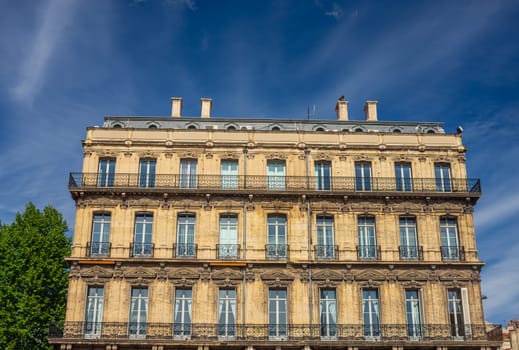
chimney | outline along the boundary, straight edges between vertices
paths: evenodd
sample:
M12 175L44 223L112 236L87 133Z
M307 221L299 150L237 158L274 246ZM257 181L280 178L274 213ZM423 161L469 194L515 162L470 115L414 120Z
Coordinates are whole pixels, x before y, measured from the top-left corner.
M211 111L212 105L212 99L210 98L201 98L201 118L210 118Z
M364 108L366 119L366 121L376 121L378 120L377 115L377 105L378 101L371 101L367 100L365 105Z
M174 117L181 117L182 108L183 104L183 99L180 97L171 97L171 116Z
M336 104L335 110L337 114L337 119L340 120L348 120L348 101L345 100L343 95L338 100Z

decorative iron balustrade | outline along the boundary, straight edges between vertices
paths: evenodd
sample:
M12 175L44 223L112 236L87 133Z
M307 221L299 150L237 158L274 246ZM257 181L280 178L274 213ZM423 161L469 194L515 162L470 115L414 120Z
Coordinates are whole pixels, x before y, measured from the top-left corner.
M335 260L339 258L338 255L338 246L336 245L315 245L314 248L315 258L318 260Z
M265 255L266 259L271 260L284 260L288 259L289 255L289 245L285 244L266 244L265 247Z
M240 250L240 245L236 244L217 244L217 258L220 259L237 259L239 258Z
M93 257L108 257L110 256L110 252L111 244L110 242L93 242L93 241L87 243L87 252L88 256Z
M197 257L197 244L191 243L178 243L173 245L174 258L185 258L192 259Z
M481 194L480 179L464 179L456 178L450 179L449 186L440 185L436 178L411 178L412 186L404 188L400 184L398 178L380 177L361 178L355 177L330 177L328 186L320 186L319 176L291 176L233 175L231 181L227 175L208 175L156 174L153 181L147 181L144 186L137 173L118 173L107 175L103 173L70 173L69 180L69 189L115 188L144 189L214 190L231 191L243 190L280 191L297 191L336 192L394 192L417 193L443 193L447 192ZM359 182L369 184L369 186L359 186Z
M381 247L377 245L359 245L356 247L357 251L357 256L359 260L380 260L381 258Z
M445 261L465 261L465 251L463 246L441 246L441 252L442 260Z
M154 249L154 244L152 243L143 243L133 242L135 243L130 243L130 251L131 257L153 257Z
M376 332L368 332L373 329L369 325L357 324L316 325L300 324L210 324L186 323L119 323L101 322L97 323L89 322L66 322L59 325L52 325L49 332L49 338L84 339L103 339L107 340L122 339L152 339L177 341L202 340L224 340L228 342L237 341L277 341L326 340L331 342L344 340L369 341L442 341L468 340L479 341L498 341L503 338L500 333L494 330L487 333L485 324L477 324L463 325L463 336L459 336L450 324L422 324L418 325L402 324L378 324L374 325Z
M408 245L404 246L399 246L399 252L400 260L413 261L423 260L423 247L421 246Z

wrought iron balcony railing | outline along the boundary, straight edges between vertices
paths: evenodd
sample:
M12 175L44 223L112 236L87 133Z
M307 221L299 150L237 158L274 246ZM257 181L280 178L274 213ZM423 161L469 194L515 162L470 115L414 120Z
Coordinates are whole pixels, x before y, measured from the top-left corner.
M357 251L358 259L361 260L380 260L381 258L381 247L376 245L358 245L357 247Z
M338 259L338 246L336 245L315 245L314 248L315 258L318 260L333 260Z
M409 261L418 260L423 260L423 247L421 246L406 245L404 246L399 246L399 250L400 260L411 260Z
M303 324L216 324L180 323L120 323L98 322L66 322L59 325L52 325L49 332L50 338L111 340L120 339L149 339L179 341L195 341L224 340L228 342L237 341L295 341L306 340L349 341L353 340L362 341L442 341L468 340L477 341L502 341L502 336L500 332L494 331L487 332L486 324L471 324L463 325L463 336L449 324L376 324L372 325L354 324L313 325Z
M191 243L178 243L173 245L174 257L175 258L186 258L191 259L196 258L197 254L197 244Z
M135 242L130 244L130 251L131 257L153 257L154 248L154 244L152 243L143 243Z
M240 250L240 245L238 244L217 244L217 258L220 259L235 259L239 258Z
M441 246L441 250L442 260L445 261L465 261L465 251L463 246Z
M449 186L444 185L445 179L440 186L436 178L418 178L408 179L413 186L401 186L400 180L396 178L382 177L359 178L355 177L330 177L327 181L327 186L322 186L319 176L291 176L233 175L231 180L227 175L201 175L159 174L153 175L153 181L147 181L144 185L137 173L117 173L108 175L103 173L69 173L69 189L88 189L101 188L148 189L211 190L234 191L242 190L283 191L350 192L395 192L418 193L442 193L446 192L480 194L481 190L480 179L449 178ZM359 186L359 183L370 185L368 186Z
M96 242L92 241L87 243L87 252L88 256L93 257L109 257L110 255L111 242Z
M265 255L266 259L271 260L284 260L288 259L289 255L289 245L285 244L266 244L265 247Z

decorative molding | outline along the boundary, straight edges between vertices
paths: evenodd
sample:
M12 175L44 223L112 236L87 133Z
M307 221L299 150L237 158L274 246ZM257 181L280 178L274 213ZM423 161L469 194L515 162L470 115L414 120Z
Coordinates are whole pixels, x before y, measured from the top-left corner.
M188 269L170 269L167 274L170 281L176 286L183 287L183 286L188 287L192 286L199 280L200 274L192 270Z
M157 277L157 273L153 270L152 270L148 268L139 267L135 268L131 268L124 270L123 271L123 277L126 279L130 279L147 280L154 279Z
M211 274L211 279L216 285L224 287L232 287L236 286L240 284L243 278L243 274L241 272L227 268L223 270L215 271Z
M371 161L372 158L367 156L368 155L362 154L360 155L356 155L353 157L355 161Z
M277 152L278 153L270 153L265 155L265 157L266 159L275 160L275 159L280 160L285 160L287 159L287 155L286 154Z
M205 158L208 159L212 159L214 157L213 153L209 152L206 152L205 154Z
M313 159L317 161L330 161L332 160L332 156L328 153L324 153L320 152L313 155Z
M149 150L145 150L147 151L139 152L138 154L140 158L156 158L158 157L158 153Z
M223 160L227 159L231 159L238 160L241 156L242 155L234 152L227 152L222 154L221 153L220 159L224 159Z
M343 279L343 275L338 272L331 270L322 270L316 272L312 275L312 279L317 282L315 283L318 285L322 287L334 287L340 283Z
M294 279L294 276L290 274L280 271L270 271L262 274L261 273L261 278L266 285L273 287L286 287L292 283Z
M180 155L178 156L183 159L198 159L200 154L198 153L200 152L189 151L178 154Z

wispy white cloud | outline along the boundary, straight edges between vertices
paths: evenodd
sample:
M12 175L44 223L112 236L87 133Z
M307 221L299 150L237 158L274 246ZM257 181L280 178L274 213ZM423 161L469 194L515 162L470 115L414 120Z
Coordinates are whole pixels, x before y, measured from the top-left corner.
M23 60L18 68L18 78L15 84L10 91L15 100L26 103L31 104L41 87L49 65L49 60L51 59L68 23L73 19L77 5L77 1L73 0L49 0L44 6L39 25L37 26L33 40L29 43L30 47L28 56Z
M484 301L486 314L486 318L501 322L508 321L502 319L505 314L510 315L516 319L519 318L519 291L517 287L519 284L519 269L517 263L517 253L519 250L519 244L511 240L504 250L500 251L500 259L498 262L486 267L483 272L482 293L489 298ZM513 232L508 233L513 237Z
M332 17L336 20L340 19L343 16L344 12L342 8L339 4L333 2L332 9L325 12L325 15L331 17Z
M196 11L197 10L197 6L195 0L164 0L164 2L163 3L168 6L183 6L187 8L192 11Z

